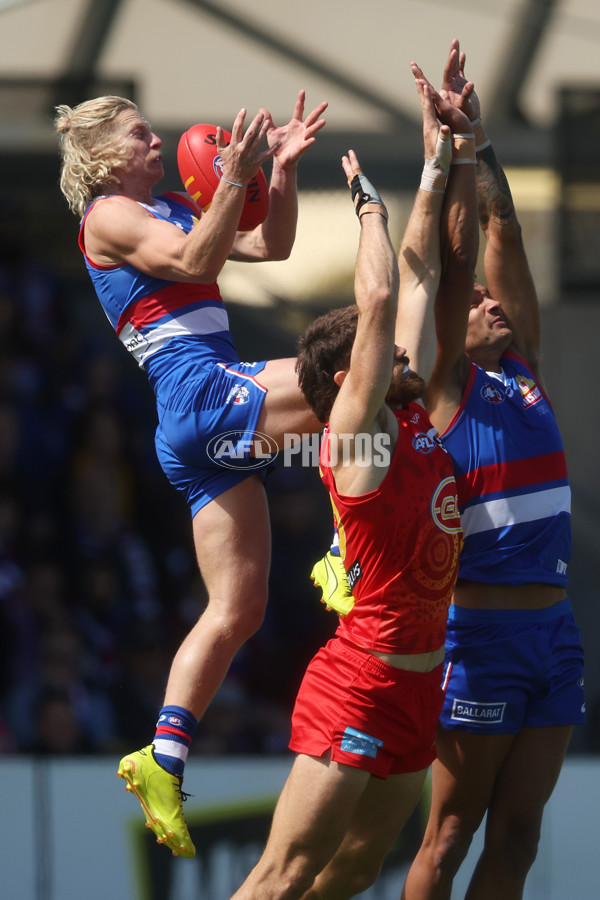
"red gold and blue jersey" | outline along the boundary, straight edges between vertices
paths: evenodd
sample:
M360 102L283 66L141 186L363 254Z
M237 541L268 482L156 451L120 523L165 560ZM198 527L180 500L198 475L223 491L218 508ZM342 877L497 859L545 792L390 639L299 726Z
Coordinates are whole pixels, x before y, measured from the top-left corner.
M460 558L459 577L477 582L519 585L535 582L567 586L567 567L571 552L570 506L571 498L562 439L549 401L523 359L508 352L501 358L502 374L490 373L473 364L461 404L453 420L441 438L454 463L465 543Z
M216 283L208 284L174 282L150 276L129 265L100 266L91 261L85 251L85 225L87 217L94 204L108 198L102 197L96 199L87 209L81 222L79 244L97 295L108 318L122 343L146 371L155 388L159 385L180 383L183 377L193 375L189 367L200 370L207 361L237 362L238 358L229 329L228 315ZM141 204L154 217L164 220L189 233L198 220L198 210L191 200L175 193L156 196L151 205ZM190 341L194 342L194 354L188 354Z
M340 552L356 602L349 614L340 619L337 634L366 649L395 654L415 654L436 650L444 644L447 613L456 580L462 533L457 504L456 486L450 457L444 449L423 407L413 402L407 409L393 410L399 425L398 439L386 475L378 488L361 496L349 497L337 493L332 471L329 466L330 436L326 429L321 449L321 477L330 494L339 537Z

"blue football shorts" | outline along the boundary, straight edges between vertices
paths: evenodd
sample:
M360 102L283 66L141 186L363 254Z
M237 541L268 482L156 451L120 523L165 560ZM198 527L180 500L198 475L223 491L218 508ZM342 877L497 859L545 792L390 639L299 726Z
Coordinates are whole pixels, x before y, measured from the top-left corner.
M255 473L263 477L273 468L276 446L271 442L274 453L267 453L263 444L256 455L251 453L258 419L267 391L256 378L266 365L266 361L253 363L217 363L199 378L190 379L173 393L166 404L157 399L159 424L155 436L155 446L159 462L170 483L184 494L193 515L214 498Z
M569 600L565 599L551 607L539 610L479 610L451 606L448 621L443 686L445 697L440 722L445 729L457 729L480 734L519 733L524 727L575 725L585 723L583 655L579 629L574 619Z

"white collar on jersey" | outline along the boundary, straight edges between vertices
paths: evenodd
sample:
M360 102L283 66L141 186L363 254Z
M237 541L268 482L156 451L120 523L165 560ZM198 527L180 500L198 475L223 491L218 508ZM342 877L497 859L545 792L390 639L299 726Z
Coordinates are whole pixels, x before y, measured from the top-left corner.
M509 376L508 377L502 368L500 372L492 371L485 371L491 377L493 377L500 381L507 387L513 379Z
M140 205L142 206L152 213L155 212L165 217L170 218L171 210L168 204L163 200L154 199L151 204L146 204L139 201Z

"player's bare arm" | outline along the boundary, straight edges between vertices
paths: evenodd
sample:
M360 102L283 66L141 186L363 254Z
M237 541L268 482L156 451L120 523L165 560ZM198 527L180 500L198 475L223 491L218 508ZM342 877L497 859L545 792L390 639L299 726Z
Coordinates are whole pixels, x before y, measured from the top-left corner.
M154 218L148 210L127 196L111 196L98 202L87 216L85 231L86 249L90 257L99 264L130 264L147 274L167 279L211 284L216 280L231 251L245 197L245 190L238 185L247 183L275 150L277 144L266 150L262 149L267 128L262 112L256 115L244 134L243 128L246 111L241 109L234 123L230 142L226 145L221 128L217 128L217 145L224 164L223 176L216 190L209 211L199 216L199 221L189 234L166 222Z
M495 154L493 146L489 145L477 154L478 162L476 173L479 204L479 221L486 240L484 267L487 286L492 297L499 301L511 324L515 349L529 362L533 370L537 372L540 338L540 324L537 294L529 266L523 242L521 230L507 178Z
M447 88L440 94L428 85L438 118L452 128L452 161L440 221L440 253L442 270L434 306L437 353L434 367L426 392L425 399L430 419L441 433L447 427L459 404L467 375L468 367L464 352L464 346L468 317L473 295L473 277L478 251L478 233L475 179L474 171L476 167L475 140L466 111L450 102ZM472 95L474 86L470 82L462 81L456 85L454 96L462 101ZM450 62L455 59L458 48L454 48Z
M390 434L390 452L397 437L397 423L385 404L395 362L393 332L396 313L398 286L397 262L387 229L387 211L377 192L363 174L355 153L351 151L341 161L351 190L361 229L354 284L356 302L359 313L356 333L348 370L334 375L340 386L329 420L330 437L348 435L347 448L349 453L334 468L337 487L344 494L358 496L377 487L385 475L385 468L355 464L353 436L384 431Z
M400 285L396 326L396 342L406 347L412 369L428 381L435 363L436 347L433 308L441 271L439 231L440 217L451 159L450 127L446 125L439 126L429 84L421 76L421 70L413 63L413 73L422 111L425 162L420 186L417 192L398 256Z
M499 301L513 328L513 341L515 349L526 358L533 370L537 371L540 337L539 310L537 296L523 244L521 231L508 181L482 125L480 101L474 89L465 94L465 86L469 84L465 76L466 54L460 51L459 41L455 39L452 43L448 60L444 69L443 86L451 103L465 112L469 118L476 136L477 164L476 172L480 225L486 241L484 260L485 279L491 296Z

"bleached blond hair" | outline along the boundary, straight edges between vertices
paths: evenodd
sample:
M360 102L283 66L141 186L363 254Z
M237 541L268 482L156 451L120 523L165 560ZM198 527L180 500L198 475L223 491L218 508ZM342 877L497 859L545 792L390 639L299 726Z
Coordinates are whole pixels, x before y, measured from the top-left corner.
M83 102L72 108L67 105L56 106L55 127L60 136L61 167L60 186L71 210L80 217L92 200L106 191L107 185L119 183L118 177L113 174L113 169L125 166L131 151L125 144L117 145L114 139L114 121L119 114L127 110L137 111L136 103L118 96L105 96Z

